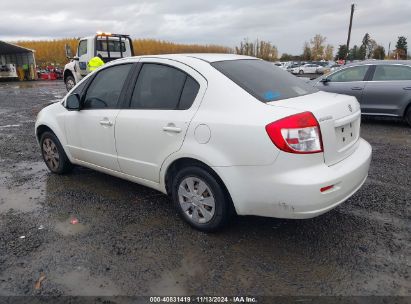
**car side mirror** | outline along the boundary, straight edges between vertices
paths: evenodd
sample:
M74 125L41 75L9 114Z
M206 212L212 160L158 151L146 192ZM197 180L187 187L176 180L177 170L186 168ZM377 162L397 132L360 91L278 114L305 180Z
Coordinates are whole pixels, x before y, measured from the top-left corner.
M66 104L66 108L69 110L75 110L79 111L81 109L80 96L78 93L74 93L67 97Z
M323 78L319 81L322 82L324 84L326 84L331 81L330 78L326 77L324 78Z

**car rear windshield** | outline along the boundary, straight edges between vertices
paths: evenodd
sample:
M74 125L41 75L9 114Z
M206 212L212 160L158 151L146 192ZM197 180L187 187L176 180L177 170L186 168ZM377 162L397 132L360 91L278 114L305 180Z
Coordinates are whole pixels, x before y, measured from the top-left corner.
M222 73L246 91L262 102L267 102L291 98L309 94L316 92L318 90L308 84L303 80L277 67L272 63L266 61L253 59L244 59L242 60L236 60L222 61L211 63L213 67Z

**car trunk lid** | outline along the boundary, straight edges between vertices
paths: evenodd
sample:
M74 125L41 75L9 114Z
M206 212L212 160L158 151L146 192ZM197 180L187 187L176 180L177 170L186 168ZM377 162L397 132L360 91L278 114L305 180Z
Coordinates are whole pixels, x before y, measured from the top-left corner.
M268 105L278 107L290 108L301 111L308 111L312 112L319 122L321 131L324 151L324 160L327 165L333 165L344 159L353 153L357 146L360 133L361 113L360 106L355 97L345 95L322 92L316 93L299 97L269 102Z

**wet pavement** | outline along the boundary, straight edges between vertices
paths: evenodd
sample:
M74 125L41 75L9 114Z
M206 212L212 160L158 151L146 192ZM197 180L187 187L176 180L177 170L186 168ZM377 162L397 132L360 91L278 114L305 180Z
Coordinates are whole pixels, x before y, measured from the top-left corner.
M204 234L190 228L178 218L168 197L151 189L84 168L76 168L70 175L60 176L50 174L43 163L34 135L34 123L37 112L50 102L60 99L65 93L63 82L0 83L0 295L260 295L411 295L410 261L411 159L411 128L401 121L382 119L363 119L362 136L372 144L374 153L369 177L361 190L338 208L320 217L307 220L284 220L254 217L237 217L224 231L214 234ZM43 274L42 284L35 284ZM78 224L71 224L72 219L78 219Z

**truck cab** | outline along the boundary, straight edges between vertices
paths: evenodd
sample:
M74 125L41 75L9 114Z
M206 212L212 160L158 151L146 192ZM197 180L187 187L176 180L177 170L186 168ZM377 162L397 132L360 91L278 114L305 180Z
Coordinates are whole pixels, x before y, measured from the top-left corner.
M129 35L119 34L115 34L99 32L94 36L85 37L80 39L77 47L77 51L75 56L72 55L72 49L66 44L66 55L70 62L65 65L63 76L67 91L70 91L82 78L88 74L87 64L90 59L100 54L102 56L102 60L106 63L120 58L134 56L132 41Z

